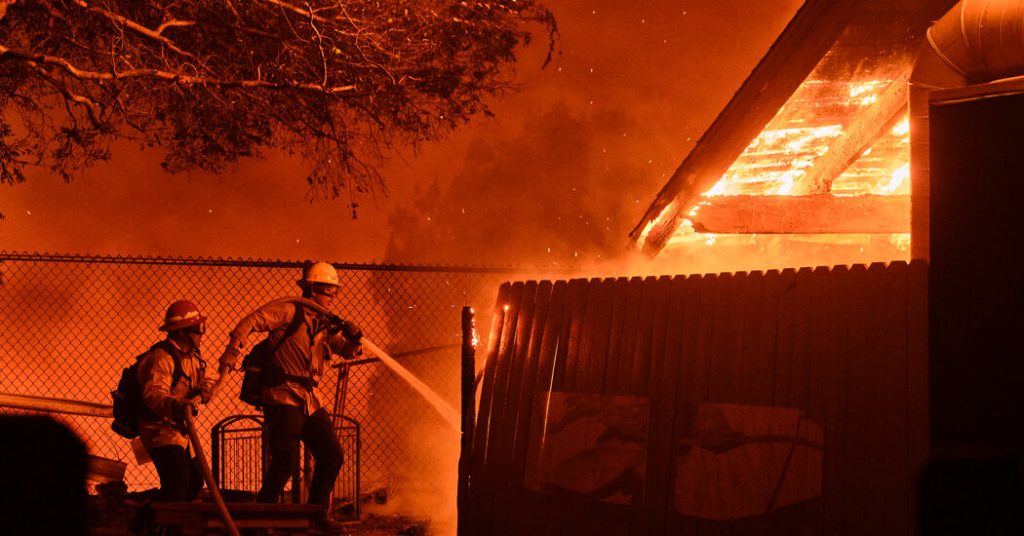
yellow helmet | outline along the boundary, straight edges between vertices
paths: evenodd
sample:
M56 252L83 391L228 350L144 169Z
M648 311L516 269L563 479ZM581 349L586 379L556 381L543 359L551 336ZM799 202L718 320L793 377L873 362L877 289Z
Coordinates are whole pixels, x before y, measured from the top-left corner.
M317 262L306 267L304 271L303 278L299 281L299 285L325 284L337 287L340 286L337 270L330 264L325 262Z

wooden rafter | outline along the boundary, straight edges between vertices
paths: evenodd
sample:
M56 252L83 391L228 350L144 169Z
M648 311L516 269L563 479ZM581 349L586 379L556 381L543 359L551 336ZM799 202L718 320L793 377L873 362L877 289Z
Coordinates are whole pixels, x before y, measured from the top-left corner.
M692 220L696 231L709 233L768 234L910 233L910 196L867 195L843 197L825 194L802 196L729 196L713 197L711 202L701 206Z
M827 153L821 156L802 178L796 191L821 194L831 191L831 184L881 136L891 128L905 113L908 105L908 72L898 78L888 85L875 102L864 110L845 128L842 136L832 142Z

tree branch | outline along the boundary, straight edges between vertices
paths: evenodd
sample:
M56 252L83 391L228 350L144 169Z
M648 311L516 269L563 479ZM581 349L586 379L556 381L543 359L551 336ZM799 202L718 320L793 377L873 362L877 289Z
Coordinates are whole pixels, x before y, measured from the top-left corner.
M320 22L329 22L329 19L317 15L310 10L303 9L280 0L260 0L262 1L277 6L281 8L313 19Z
M193 26L197 24L195 21L181 20L171 20L162 23L155 31L156 34L161 35L166 28L171 27L178 27Z
M74 93L61 81L53 77L42 68L37 65L31 66L41 78L50 84L61 93L66 101L73 102L85 108L90 120L94 127L99 128L102 126L99 118L100 112L96 103L87 97Z
M226 87L255 88L273 90L300 89L336 95L355 91L355 84L326 87L316 83L291 81L283 82L272 82L261 80L242 79L228 80L212 77L188 75L151 68L140 68L117 72L91 71L79 68L63 58L10 49L0 43L0 60L9 57L25 61L58 66L73 77L86 80L160 79L183 86L204 85Z
M185 25L196 24L191 21L172 21L162 24L158 31L154 31L123 16L103 8L92 6L83 0L74 0L75 4L91 12L97 13L114 22L121 24L130 29L140 34L159 41L178 54L197 60L199 59L193 54L180 48L172 41L161 34L166 25L175 25L180 26Z

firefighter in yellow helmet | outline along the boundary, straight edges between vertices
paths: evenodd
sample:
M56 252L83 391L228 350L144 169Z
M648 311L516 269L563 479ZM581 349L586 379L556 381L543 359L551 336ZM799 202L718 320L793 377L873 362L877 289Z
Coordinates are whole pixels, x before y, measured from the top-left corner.
M256 501L269 503L278 501L285 484L297 467L300 440L316 461L308 496L308 503L324 505L325 510L321 525L331 526L326 503L343 461L342 448L333 428L330 416L317 399L315 388L333 353L349 360L359 354L361 332L349 322L339 325L333 319L293 298L283 298L266 304L242 319L232 331L228 345L220 360L221 374L234 369L242 348L247 348L249 336L254 332L267 332L271 350L262 368L260 394L269 444L270 462ZM304 265L302 278L298 282L303 298L327 310L332 306L340 286L337 270L329 263L317 262Z
M194 499L202 488L203 481L189 451L189 442L183 422L184 411L196 412L198 402L208 402L212 396L213 379L206 374L206 364L199 354L206 320L194 303L182 300L172 303L167 310L159 330L167 333L166 338L153 346L140 359L137 373L143 401L139 423L139 436L155 466L160 480L160 488L155 501L188 501ZM150 524L149 514L144 511L140 521ZM175 534L176 527L166 527L166 534Z

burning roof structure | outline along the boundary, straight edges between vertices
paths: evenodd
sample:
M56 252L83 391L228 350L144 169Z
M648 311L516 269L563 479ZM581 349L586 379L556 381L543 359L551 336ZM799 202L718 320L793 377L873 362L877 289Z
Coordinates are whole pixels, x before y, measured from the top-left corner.
M713 243L718 236L753 236L800 237L817 245L842 243L853 236L874 237L892 246L889 251L907 251L911 231L909 91L909 78L929 27L955 4L955 0L807 0L753 71L666 184L631 233L631 239L650 256L692 243Z

